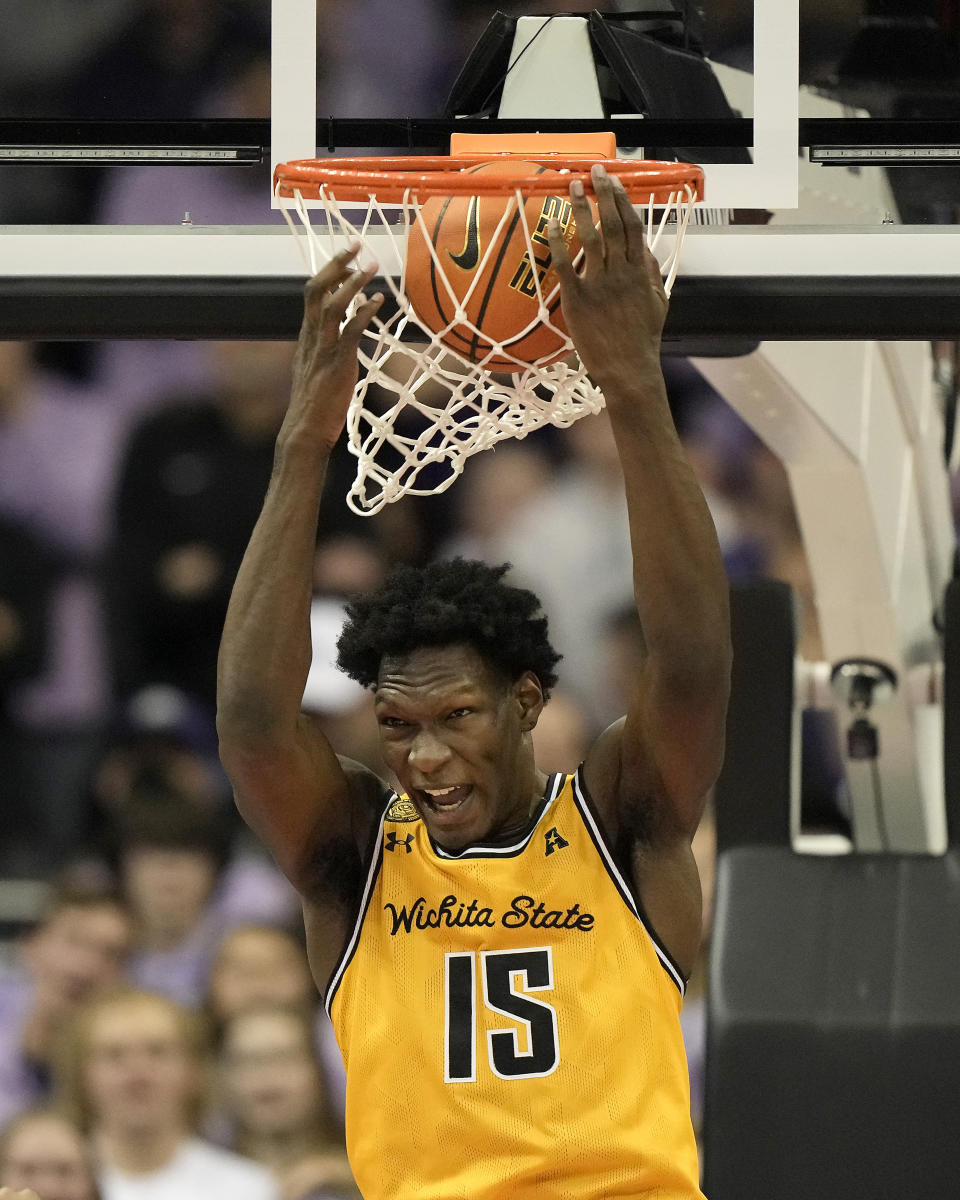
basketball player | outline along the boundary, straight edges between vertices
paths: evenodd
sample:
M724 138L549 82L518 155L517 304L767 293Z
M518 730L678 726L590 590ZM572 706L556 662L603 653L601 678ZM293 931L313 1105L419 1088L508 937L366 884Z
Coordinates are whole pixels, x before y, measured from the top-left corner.
M343 427L357 368L356 343L381 300L372 296L340 331L344 308L374 274L350 270L351 251L334 260L309 283L291 398L265 503L236 582L223 634L219 681L221 750L241 811L302 895L312 968L337 1030L347 1069L347 1136L352 1166L364 1196L402 1200L598 1200L609 1197L684 1200L701 1196L678 1014L700 935L701 893L690 843L721 761L730 664L727 587L713 525L672 425L659 364L659 343L667 302L638 218L625 194L600 167L593 170L602 230L595 232L582 187L571 185L571 199L586 254L578 275L556 227L550 231L567 325L583 362L604 393L623 468L635 569L635 594L648 652L626 715L597 739L576 776L544 775L536 768L530 736L552 685L555 659L533 594L504 585L501 570L462 561L400 573L352 606L341 641L341 667L373 689L384 760L400 786L396 795L368 771L339 757L299 710L308 667L311 571L318 507L328 455Z

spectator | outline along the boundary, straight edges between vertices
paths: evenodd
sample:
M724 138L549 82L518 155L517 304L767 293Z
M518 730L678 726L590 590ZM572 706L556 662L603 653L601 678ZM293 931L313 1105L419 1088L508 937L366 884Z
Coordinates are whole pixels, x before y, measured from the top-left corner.
M379 742L371 733L372 694L345 676L336 666L336 640L342 628L344 617L344 603L342 599L323 594L314 596L311 608L311 634L312 660L301 704L305 714L318 723L328 737L335 735L347 756L372 767L380 762Z
M13 686L37 675L43 666L46 651L50 574L43 545L19 522L0 516L0 714L5 712L7 698Z
M116 501L116 537L110 575L118 692L124 697L148 684L166 683L205 703L213 712L218 643L232 582L261 505L273 462L273 442L287 402L291 349L287 343L233 342L213 346L217 372L216 394L166 406L138 425L126 449Z
M330 1185L341 1186L353 1182L346 1157L342 1127L335 1121L327 1101L322 1072L313 1043L312 1020L301 1010L270 1007L254 1009L234 1016L223 1026L219 1064L219 1096L234 1148L273 1171L283 1192L288 1177L303 1180L311 1163L314 1192Z
M306 1157L285 1173L281 1187L280 1200L362 1200L361 1193L352 1178L343 1178L339 1184L328 1155Z
M90 118L175 119L197 115L204 97L212 88L227 85L252 58L261 56L270 39L264 13L257 19L251 6L225 0L141 0L131 9L128 19L75 76L70 98L71 115Z
M147 686L135 693L121 709L92 774L91 793L94 808L101 819L114 820L131 796L143 785L169 788L199 807L228 809L231 793L218 759L215 725L206 708L176 689L165 685Z
M132 937L132 921L120 898L102 890L64 889L54 893L40 919L20 944L17 966L0 977L0 1125L22 1110L45 1100L50 1092L50 1073L55 1041L64 1023L88 999L120 982Z
M7 875L30 874L34 868L34 848L38 838L30 836L34 806L29 801L29 743L13 714L10 702L19 686L41 674L49 647L49 612L53 574L46 548L23 524L0 515L0 760L5 765L0 777L0 811L15 819L9 823L16 829L25 831L17 836L6 835L0 855L0 873Z
M549 461L541 448L528 439L522 442L508 441L496 447L495 453L475 455L466 465L463 476L450 496L457 522L454 536L440 548L440 558L464 557L495 561L501 543L520 513L531 503L538 501L551 484L552 474Z
M0 341L0 518L16 523L24 535L43 547L49 571L49 619L43 631L42 668L9 689L5 705L10 729L15 731L19 794L6 812L31 840L35 871L44 874L59 867L85 833L84 799L88 774L109 705L109 692L99 573L108 541L109 505L117 453L127 418L121 409L103 405L97 393L36 368L30 344ZM43 609L46 585L36 596L38 612Z
M207 963L206 956L219 931L208 927L209 902L230 854L227 831L214 814L163 790L144 788L130 799L118 817L113 833L116 847L114 860L120 884L136 920L136 942L129 969L131 979L140 987L158 991L188 1006L194 1004Z
M677 426L686 456L697 478L713 518L728 575L732 580L756 573L762 562L762 550L745 521L745 511L752 489L751 473L754 457L762 444L754 432L685 359L671 359L665 374L669 381L671 404L676 414Z
M206 1094L207 1047L201 1021L170 1001L150 993L128 990L97 999L79 1013L69 1029L58 1058L60 1098L66 1112L91 1139L100 1166L99 1181L104 1200L206 1200L221 1196L236 1200L275 1200L275 1187L271 1175L260 1166L207 1143L195 1134Z
M33 1108L12 1120L0 1133L0 1186L18 1190L30 1189L44 1200L102 1200L96 1178L95 1170L88 1146L77 1128L61 1115L51 1110Z
M121 858L121 844L130 826L138 824L137 809L147 802L147 824L164 821L156 806L167 805L172 813L193 809L200 813L199 819L188 812L187 822L221 826L219 837L230 842L229 860L219 876L209 901L207 919L211 946L217 945L225 930L250 921L285 924L295 921L300 908L295 893L270 860L261 845L244 829L238 829L226 780L216 754L216 731L207 709L174 689L161 685L140 690L124 707L114 726L113 735L92 772L91 801L98 820L96 844L101 848L79 864L89 878L117 880ZM191 986L180 998L190 1006L197 1002L198 990ZM130 836L142 843L145 833L141 830ZM204 956L199 969L205 973L209 964ZM126 811L130 800L134 801L133 815Z
M207 1014L214 1026L218 1028L242 1013L266 1006L311 1009L318 1001L304 950L295 937L285 930L266 927L246 926L236 928L223 939L210 972L206 1003Z
M337 1120L342 1122L345 1096L345 1078L342 1059L329 1019L320 1003L303 947L290 932L276 928L248 926L235 928L222 942L211 971L205 1008L214 1028L220 1028L241 1014L271 1006L294 1008L314 1015L314 1043L324 1071L326 1093Z
M229 830L221 813L197 805L159 782L139 787L119 812L112 833L112 864L136 920L137 939L129 967L130 978L139 986L166 996L190 1008L200 1003L217 949L227 930L240 923L293 917L289 888L263 860L231 862Z
M622 713L612 709L598 669L600 623L607 611L632 600L633 578L621 469L609 423L602 415L579 419L566 433L564 445L573 457L560 473L531 495L498 537L487 537L487 562L512 562L511 583L534 590L550 615L551 642L563 658L559 666L560 682L584 707L600 729Z

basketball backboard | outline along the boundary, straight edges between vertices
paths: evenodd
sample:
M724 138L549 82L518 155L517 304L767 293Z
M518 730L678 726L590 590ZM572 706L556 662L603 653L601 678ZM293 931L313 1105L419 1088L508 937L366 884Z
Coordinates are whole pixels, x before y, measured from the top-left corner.
M857 44L872 33L868 4L850 0L826 13L812 0L768 4L726 0L703 5L700 26L715 74L733 110L752 123L752 133L736 132L732 145L750 145L751 162L706 162L708 208L772 212L768 225L703 226L691 236L667 334L792 338L880 334L890 338L949 336L960 321L960 301L954 283L960 267L960 236L950 222L960 200L947 121L928 119L932 110L949 115L960 105L960 83L942 72L924 79L922 46L904 66L901 80L884 57L872 77L865 73ZM24 336L34 320L57 322L64 336L82 336L89 309L77 295L87 278L107 305L96 333L133 335L138 325L159 323L166 334L234 332L272 337L281 322L295 330L302 262L269 213L243 226L212 220L185 178L193 168L182 165L175 187L162 182L171 168L155 167L158 191L170 191L169 220L148 226L16 227L4 230L0 315ZM207 120L189 132L176 121L155 122L152 146L167 161L193 146L239 163L268 152L271 162L312 155L317 145L356 154L357 139L411 151L443 140L451 124L401 106L416 42L409 33L392 58L385 39L397 34L384 5L354 6L353 29L345 32L335 6L319 7L316 0L290 0L272 5L271 120ZM585 35L584 17L538 16L520 21L516 53L524 57L505 82L498 116L543 122L598 118L597 87L580 65ZM35 148L35 178L53 177L47 167L80 143L81 161L109 160L110 139L138 133L122 120L123 130L64 124L50 136L60 144ZM362 29L365 11L372 26L365 41L343 46L345 66L317 112L318 20L323 48ZM358 112L333 106L357 96L356 79L373 73L382 81L377 120L354 121ZM14 119L4 122L0 161L13 162L46 132ZM439 56L443 42L469 48L463 28L431 36L427 23L448 19L424 3L418 37ZM141 138L149 135L148 111L119 110L116 117L137 116ZM946 27L928 32L935 49L954 37ZM150 161L143 147L126 147L126 162ZM152 301L141 280L165 279ZM916 0L916 26L926 29L923 0ZM447 61L444 85L449 86L459 64ZM281 304L268 313L259 301L265 294ZM704 141L722 136L700 120ZM617 113L619 131L637 114ZM42 279L51 299L33 294ZM250 167L223 167L223 178ZM100 142L82 147L85 133Z

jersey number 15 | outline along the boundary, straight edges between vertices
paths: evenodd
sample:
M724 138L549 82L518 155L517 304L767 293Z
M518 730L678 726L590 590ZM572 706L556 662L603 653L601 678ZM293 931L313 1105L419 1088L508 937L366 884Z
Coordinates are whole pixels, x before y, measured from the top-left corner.
M523 948L479 952L484 1007L491 1012L510 1018L518 1026L512 1029L489 1029L486 1034L488 1061L493 1074L504 1079L541 1077L553 1073L559 1062L556 1008L545 1001L535 998L528 993L554 989L552 947ZM478 955L473 951L445 954L444 1082L471 1082L476 1080L477 998L476 976ZM525 1035L523 1047L520 1040L521 1027Z

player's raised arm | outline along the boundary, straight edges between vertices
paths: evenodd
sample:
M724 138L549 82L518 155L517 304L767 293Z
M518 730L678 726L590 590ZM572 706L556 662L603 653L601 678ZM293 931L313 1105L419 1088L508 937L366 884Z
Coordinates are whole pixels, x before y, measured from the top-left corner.
M281 868L301 892L310 892L309 870L320 841L356 840L358 816L355 793L365 785L361 772L347 774L323 735L299 711L311 659L310 618L313 564L319 505L330 453L342 431L357 372L357 342L383 298L367 299L341 331L340 324L350 302L375 272L351 270L355 246L336 257L307 284L304 318L294 363L291 400L277 440L273 472L264 504L235 581L223 630L218 667L218 725L221 759L234 787L240 812L274 855Z
M699 822L705 797L721 766L731 657L727 584L712 518L682 448L671 417L659 359L661 334L667 307L657 262L646 244L643 224L620 185L596 167L593 176L602 228L594 230L589 207L575 183L570 194L585 252L581 274L574 273L558 233L550 240L562 282L563 311L571 335L594 382L603 390L624 474L634 566L634 590L648 655L624 721L604 735L586 763L587 780L617 828L633 821L650 847L668 849L689 842Z

